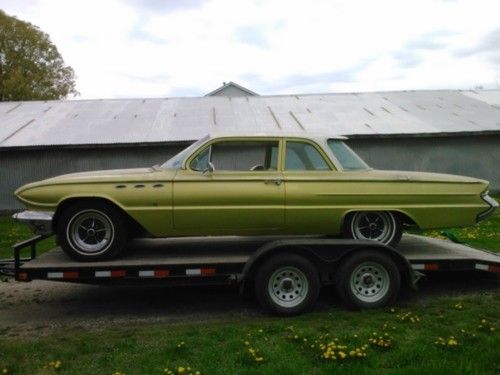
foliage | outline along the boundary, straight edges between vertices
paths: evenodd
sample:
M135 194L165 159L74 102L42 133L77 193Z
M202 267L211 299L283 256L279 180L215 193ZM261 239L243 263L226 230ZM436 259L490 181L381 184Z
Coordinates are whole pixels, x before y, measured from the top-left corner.
M55 46L51 41L48 35L35 26L11 16L0 10L0 101L43 100L49 100L66 98L70 94L76 95L74 71L70 66L66 66L63 59Z

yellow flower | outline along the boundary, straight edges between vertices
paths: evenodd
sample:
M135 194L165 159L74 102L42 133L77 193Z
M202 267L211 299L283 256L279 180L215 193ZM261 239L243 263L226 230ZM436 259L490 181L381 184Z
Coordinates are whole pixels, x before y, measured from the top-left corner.
M450 338L448 341L448 346L457 346L458 344L458 343L454 338Z
M250 344L248 343L250 342L246 341L243 343L248 346Z
M185 368L183 367L178 367L177 371L180 375L181 374L185 372Z
M3 368L2 370L2 374L8 374L8 372L7 368Z
M343 359L347 356L346 355L343 351L339 351L338 354L341 359Z
M263 361L263 357L256 357L255 360L257 362L262 362Z

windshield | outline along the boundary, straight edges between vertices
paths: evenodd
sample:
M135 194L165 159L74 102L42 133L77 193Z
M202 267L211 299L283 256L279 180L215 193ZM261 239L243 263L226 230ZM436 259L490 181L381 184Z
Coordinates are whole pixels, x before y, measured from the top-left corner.
M185 159L191 155L193 151L206 142L209 137L206 136L194 143L174 156L170 159L161 165L161 168L168 169L180 169L182 166Z
M353 151L343 142L337 139L328 139L328 145L337 160L341 165L344 170L360 170L369 169L369 166Z

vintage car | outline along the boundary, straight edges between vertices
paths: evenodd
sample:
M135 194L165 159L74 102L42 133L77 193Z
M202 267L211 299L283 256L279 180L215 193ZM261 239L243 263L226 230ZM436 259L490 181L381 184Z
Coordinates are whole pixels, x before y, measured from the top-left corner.
M109 259L118 255L132 236L170 237L175 236L246 235L340 235L356 239L370 239L394 246L401 238L403 226L410 225L425 229L462 226L471 226L493 214L498 203L488 196L488 182L480 179L443 174L373 170L338 137L319 135L302 134L208 136L194 143L162 165L139 169L113 170L68 174L25 185L14 193L29 210L13 215L17 219L30 223L38 233L55 232L61 247L70 256L79 260Z

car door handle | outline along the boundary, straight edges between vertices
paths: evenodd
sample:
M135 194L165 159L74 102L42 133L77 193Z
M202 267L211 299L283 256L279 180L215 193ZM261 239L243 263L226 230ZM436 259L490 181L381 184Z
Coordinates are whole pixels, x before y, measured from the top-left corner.
M273 184L278 185L278 186L282 184L282 179L269 179L264 181L266 185L267 184Z

